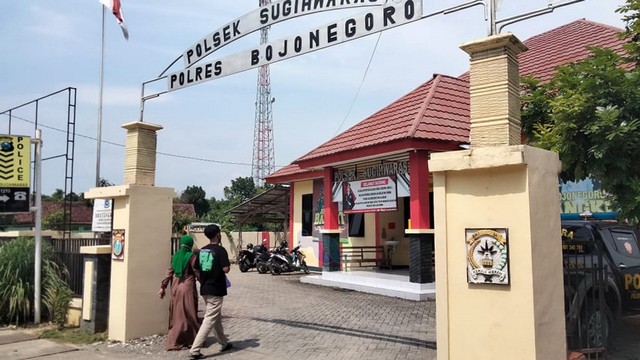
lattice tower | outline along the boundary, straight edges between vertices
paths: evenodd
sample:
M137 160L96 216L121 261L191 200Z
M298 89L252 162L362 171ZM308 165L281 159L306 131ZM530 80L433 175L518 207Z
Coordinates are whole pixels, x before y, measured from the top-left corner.
M252 168L252 176L256 186L260 186L264 185L263 177L275 171L275 163L273 129L272 104L276 99L271 96L270 75L269 64L260 66L258 75L255 116ZM268 44L268 38L269 26L266 26L261 29L261 44ZM259 0L259 5L264 6L270 4L272 0Z

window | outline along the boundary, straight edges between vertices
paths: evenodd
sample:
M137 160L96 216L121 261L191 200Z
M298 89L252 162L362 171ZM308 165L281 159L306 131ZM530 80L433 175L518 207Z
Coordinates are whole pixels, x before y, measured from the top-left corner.
M640 258L640 253L636 239L632 232L612 231L611 232L617 252L623 255L636 258Z
M364 237L364 224L365 222L363 213L356 213L352 214L348 214L348 230L349 228L348 236L359 237Z
M302 236L311 236L313 233L313 194L306 194L302 196L302 217L301 221L302 227Z

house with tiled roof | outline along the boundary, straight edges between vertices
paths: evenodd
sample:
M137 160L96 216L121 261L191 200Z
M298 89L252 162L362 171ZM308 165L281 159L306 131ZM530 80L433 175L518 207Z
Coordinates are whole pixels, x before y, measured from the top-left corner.
M70 227L72 232L86 235L91 233L93 214L93 206L85 202L72 202ZM34 229L34 212L11 215L3 217L4 223L0 222L0 231L29 231ZM52 214L63 211L64 203L59 201L42 201L42 218L45 219ZM173 203L173 213L176 215L185 215L196 219L196 214L193 204Z
M468 146L470 130L469 72L458 76L436 74L429 80L395 101L265 178L269 184L290 184L290 239L314 255L309 265L331 271L349 267L349 262L339 249L349 247L371 246L384 247L386 251L374 255L381 261L369 263L391 267L410 266L408 233L413 229L433 229L432 211L433 199L428 163L429 153L457 150ZM518 56L521 76L533 76L546 81L550 79L558 66L584 59L590 55L589 46L604 47L621 51L624 43L618 36L621 29L581 19L532 37L522 43L529 49ZM368 201L345 207L347 187L365 183L374 187L367 189L360 188L360 198ZM337 239L339 245L332 244L331 239Z

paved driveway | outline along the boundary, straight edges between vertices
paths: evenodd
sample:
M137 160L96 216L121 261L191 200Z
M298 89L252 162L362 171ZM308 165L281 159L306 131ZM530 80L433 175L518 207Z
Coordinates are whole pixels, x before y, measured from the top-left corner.
M269 274L261 275L255 272L241 273L234 267L230 277L232 286L223 306L223 323L227 334L235 347L227 353L217 353L218 346L210 338L202 352L210 359L258 360L263 359L415 359L427 360L436 358L435 341L435 301L418 302L300 283L300 274L273 276ZM167 352L163 349L164 337L156 335L124 343L104 343L84 346L81 350L37 357L48 360L103 359L140 359L155 358L172 359L187 358L187 351ZM612 360L640 360L640 316L626 319L618 324L616 335L607 359ZM13 358L20 359L32 358L26 351L22 357L17 352Z
M203 349L203 354L216 359L415 359L427 360L436 358L435 343L435 301L418 302L350 291L338 290L327 287L300 283L299 279L302 274L262 275L254 271L240 273L235 266L229 276L232 284L223 306L223 324L227 335L234 344L232 351L222 354L217 353L218 345L207 342L210 347ZM162 347L163 337L151 337L125 344L104 344L93 346L92 353L101 357L133 358L137 355L167 358L186 358L187 351L165 352Z

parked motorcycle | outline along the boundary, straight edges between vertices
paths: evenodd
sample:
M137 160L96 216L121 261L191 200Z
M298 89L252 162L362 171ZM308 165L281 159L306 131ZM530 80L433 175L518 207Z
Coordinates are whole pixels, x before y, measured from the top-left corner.
M268 266L268 262L273 254L268 250L266 246L262 245L257 245L253 248L259 248L254 251L255 259L255 266L257 270L260 274L266 274L269 270Z
M247 244L247 249L240 249L238 256L238 264L240 272L246 272L255 266L255 262L254 247L251 243Z
M286 246L281 246L271 257L268 262L268 268L272 275L279 275L284 272L303 271L307 274L310 272L305 261L305 254L299 250L300 246L299 245L292 249L290 253L286 250Z
M260 273L266 273L268 270L265 263L269 260L270 255L265 246L259 245L254 246L250 243L249 243L246 250L244 249L239 251L238 258L238 262L239 268L241 272L246 272L252 268L256 268Z

